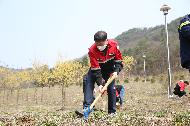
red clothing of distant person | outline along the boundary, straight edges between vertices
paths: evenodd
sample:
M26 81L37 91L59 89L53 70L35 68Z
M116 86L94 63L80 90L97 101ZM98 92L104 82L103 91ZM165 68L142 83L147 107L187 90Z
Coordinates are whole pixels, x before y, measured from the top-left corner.
M184 91L186 86L185 87L185 83L182 81L181 81L179 82L178 83L179 87L180 85L180 91Z

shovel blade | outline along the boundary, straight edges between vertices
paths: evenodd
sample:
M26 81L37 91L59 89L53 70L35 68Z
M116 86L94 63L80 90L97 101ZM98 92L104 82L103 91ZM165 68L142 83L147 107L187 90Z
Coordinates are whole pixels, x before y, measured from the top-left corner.
M77 110L75 110L75 114L80 118L82 118L84 116L83 111Z

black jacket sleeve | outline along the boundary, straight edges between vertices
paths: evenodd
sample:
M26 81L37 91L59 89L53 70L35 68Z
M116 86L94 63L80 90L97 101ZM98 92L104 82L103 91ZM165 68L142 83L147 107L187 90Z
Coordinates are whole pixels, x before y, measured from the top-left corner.
M103 85L102 82L102 78L101 69L96 69L98 70L91 70L92 72L93 77L95 78L95 82L96 82L98 86Z
M118 75L119 73L123 68L123 66L122 61L115 61L115 67L114 72L117 72Z

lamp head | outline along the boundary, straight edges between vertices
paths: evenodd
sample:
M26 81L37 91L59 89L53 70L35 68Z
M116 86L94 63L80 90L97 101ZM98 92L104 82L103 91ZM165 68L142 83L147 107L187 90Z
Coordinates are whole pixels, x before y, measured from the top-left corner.
M168 5L164 4L165 5L161 6L160 11L163 11L164 15L167 15L169 10L171 9Z

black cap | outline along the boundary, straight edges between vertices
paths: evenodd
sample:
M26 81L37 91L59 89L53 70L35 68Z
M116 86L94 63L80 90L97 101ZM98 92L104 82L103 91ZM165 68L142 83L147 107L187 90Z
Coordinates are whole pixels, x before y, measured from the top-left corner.
M188 81L184 81L184 84L185 82L188 86L189 84L189 82Z

